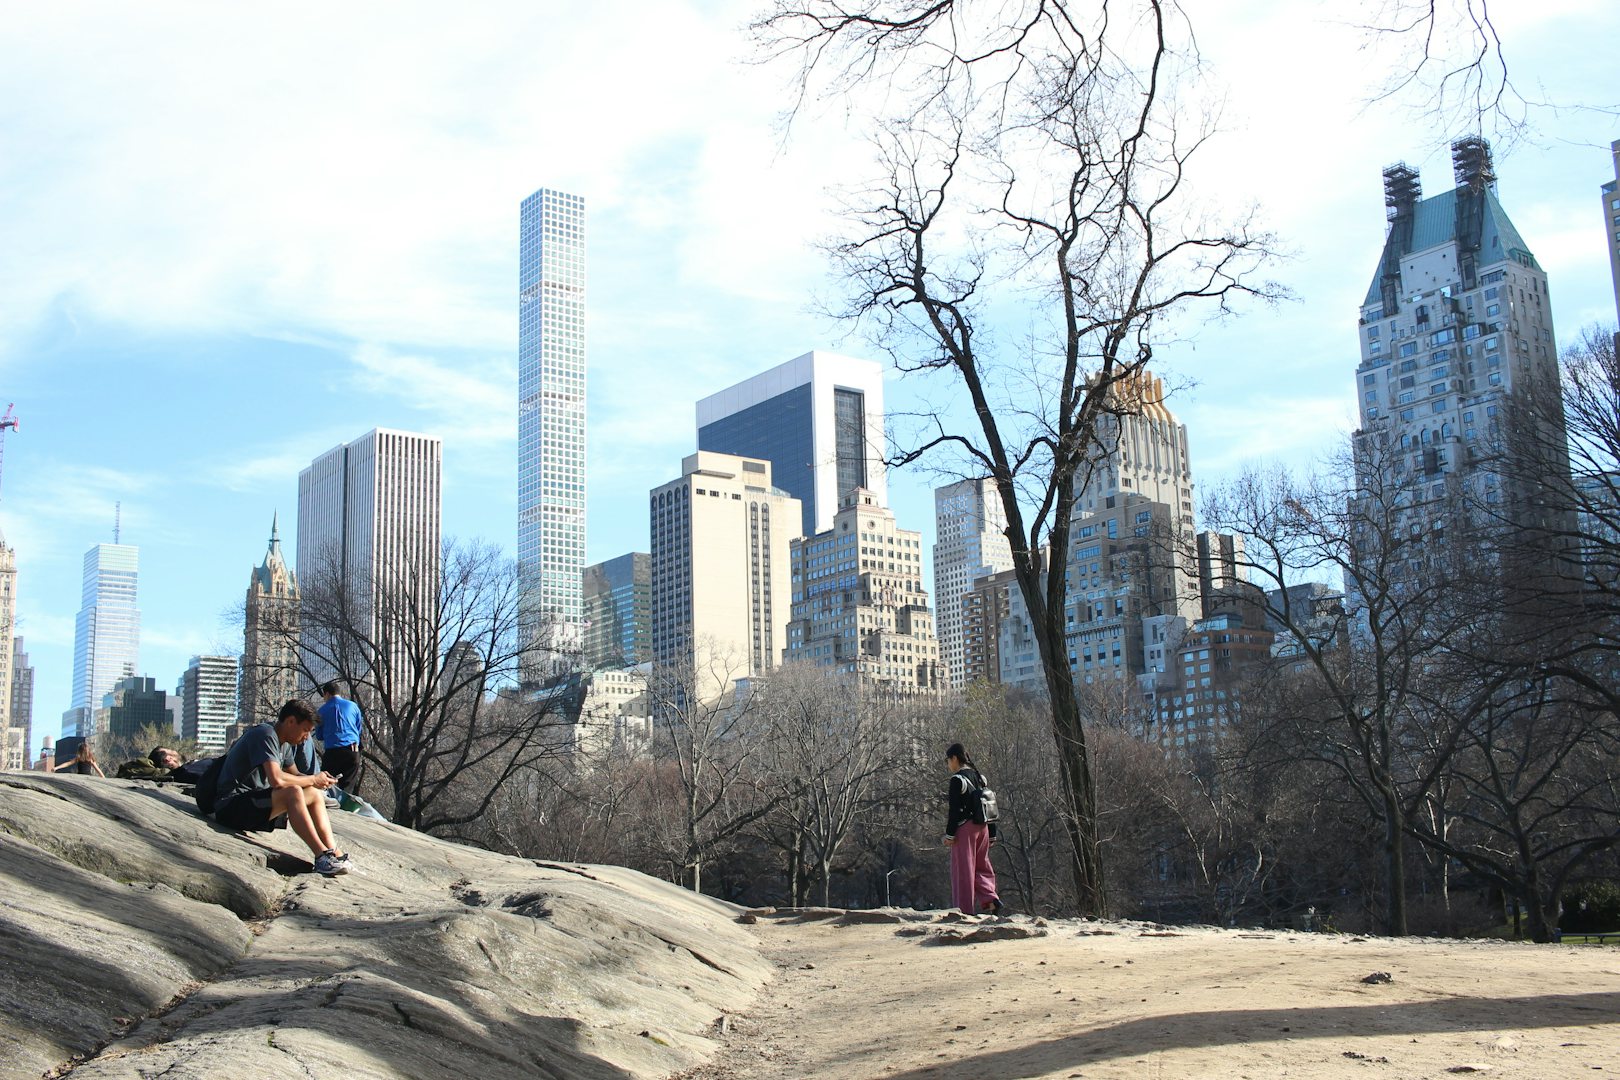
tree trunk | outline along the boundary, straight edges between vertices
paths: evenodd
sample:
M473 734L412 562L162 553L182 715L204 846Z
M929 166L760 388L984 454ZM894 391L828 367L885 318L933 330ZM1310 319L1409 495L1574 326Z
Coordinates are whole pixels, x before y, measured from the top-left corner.
M1394 792L1386 788L1383 793L1385 826L1386 897L1385 930L1390 936L1406 936L1408 932L1407 903L1405 872L1405 855L1401 814L1398 800Z
M1106 892L1097 825L1096 800L1086 741L1071 673L1063 656L1055 655L1045 664L1051 703L1053 733L1058 752L1058 765L1068 811L1063 818L1070 838L1077 910L1082 915L1102 918L1107 916ZM1051 651L1043 628L1037 628L1036 633L1043 655Z

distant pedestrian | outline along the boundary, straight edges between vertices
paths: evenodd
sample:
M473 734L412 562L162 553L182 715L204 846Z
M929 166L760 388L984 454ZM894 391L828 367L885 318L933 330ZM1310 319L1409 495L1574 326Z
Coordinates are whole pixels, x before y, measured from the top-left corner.
M97 762L88 739L81 741L76 749L75 756L70 762L65 765L57 767L54 771L99 776L105 778L105 774Z
M362 774L361 742L363 723L362 712L356 703L340 695L338 681L329 681L320 688L325 699L318 712L320 723L315 735L321 746L321 767L338 778L338 787L348 794L357 795Z
M960 743L953 743L947 750L946 763L951 775L948 784L948 814L944 844L949 848L953 905L966 914L990 913L999 916L1003 906L999 898L994 871L989 858L989 849L996 839L996 825L993 820L986 824L975 820L979 793L985 786L985 780Z

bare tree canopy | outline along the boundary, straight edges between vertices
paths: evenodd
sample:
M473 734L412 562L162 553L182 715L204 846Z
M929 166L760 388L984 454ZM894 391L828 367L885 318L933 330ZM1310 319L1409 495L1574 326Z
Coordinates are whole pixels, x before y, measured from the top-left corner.
M1200 211L1186 182L1188 162L1211 131L1196 94L1200 71L1191 29L1177 5L1156 0L1121 3L898 1L856 8L833 0L785 1L755 25L767 51L799 60L802 93L824 84L877 103L864 124L876 143L882 179L851 197L849 237L830 245L848 300L836 314L865 328L902 371L936 374L971 408L971 419L943 408L899 453L896 462L941 461L962 475L994 478L1006 515L1016 574L1040 646L1067 809L1078 908L1097 915L1107 910L1092 771L1064 635L1067 580L1054 566L1067 558L1077 487L1108 448L1099 445L1098 421L1112 411L1141 408L1140 377L1169 326L1190 306L1220 312L1239 296L1275 296L1276 286L1251 281L1270 244L1247 220L1218 224ZM1020 340L997 337L996 326L1020 325Z
M570 721L554 697L520 691L520 680L551 647L545 636L534 637L520 623L523 582L516 565L493 547L446 540L432 580L424 580L414 567L375 582L351 580L337 560L314 558L302 584L301 626L290 627L308 686L336 678L364 708L363 755L389 787L392 820L422 830L452 831L482 816L503 784L529 771L557 748L554 732Z

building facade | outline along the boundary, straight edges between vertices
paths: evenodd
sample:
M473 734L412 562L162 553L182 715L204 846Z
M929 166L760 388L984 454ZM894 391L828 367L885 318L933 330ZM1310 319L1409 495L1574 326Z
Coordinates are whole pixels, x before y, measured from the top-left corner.
M623 668L650 661L651 609L651 553L632 552L585 568L583 584L584 610L584 662L588 668Z
M185 738L194 740L204 749L222 751L227 747L227 732L238 720L238 687L239 665L237 657L226 655L201 655L192 657L181 681L181 733ZM264 716L264 720L274 720L274 712Z
M71 708L63 715L62 734L84 737L94 736L97 710L118 681L136 674L139 659L140 613L137 600L139 560L136 546L104 543L92 546L84 555L81 606L76 619L74 663Z
M155 679L143 676L131 676L118 680L110 691L103 696L95 730L121 740L130 740L144 729L157 728L170 735L177 733L175 727L179 702L165 691L157 687Z
M893 512L881 504L875 493L858 487L847 495L829 530L792 541L792 620L788 626L785 658L854 675L862 684L883 688L901 696L940 693L944 685L928 595L922 581L922 544L920 532L898 528Z
M681 477L650 492L651 649L655 676L690 673L693 694L705 701L727 692L737 680L764 675L781 663L790 611L789 539L797 535L803 517L800 501L774 485L772 462L702 451L683 459Z
M882 366L874 362L814 350L701 400L696 405L698 450L770 461L775 484L802 503L802 522L795 534L807 536L830 529L844 495L858 487L871 491L882 505L887 502Z
M1616 319L1620 322L1620 139L1610 144L1615 178L1603 184L1601 190L1603 218L1605 225L1606 245L1609 253L1616 306Z
M21 722L14 718L14 689L16 674L16 647L21 639L14 639L16 620L16 592L17 576L15 551L7 542L4 534L0 531L0 770L20 768L27 752L28 736Z
M1081 477L1077 478L1074 516L1078 518L1111 509L1109 500L1133 496L1170 507L1172 523L1190 538L1194 527L1193 486L1187 429L1168 408L1162 380L1145 370L1111 383Z
M949 686L960 689L974 680L969 676L963 602L979 578L1013 569L1011 546L1006 534L1006 516L994 481L984 478L961 481L935 489L936 542L933 550L934 598L937 614L936 627L942 667Z
M14 766L8 757L7 768L26 768L31 756L33 743L32 721L34 705L34 671L24 647L24 639L20 636L13 639L12 658L12 676L8 720L9 741L20 743L20 751Z
M248 725L273 719L283 703L298 695L299 594L296 577L281 553L277 520L273 519L272 530L264 559L251 573L246 596L238 714Z
M1174 650L1174 661L1158 680L1145 720L1145 736L1170 752L1183 752L1221 737L1241 713L1245 674L1270 661L1274 634L1262 626L1248 625L1237 615L1223 614L1193 622Z
M306 603L314 596L329 607L338 586L348 590L352 614L345 616L358 632L342 643L321 635L306 617L300 627L301 648L314 683L333 677L352 679L404 668L404 654L431 627L406 625L409 620L433 620L437 606L441 532L441 442L437 437L387 429L376 429L317 458L299 476L297 580Z
M1417 171L1401 163L1383 170L1389 226L1381 260L1360 310L1358 385L1360 424L1353 441L1365 527L1413 546L1412 567L1434 562L1476 538L1492 545L1510 531L1554 530L1542 495L1547 478L1569 470L1547 277L1498 200L1489 144L1471 136L1453 143L1454 189L1423 199ZM1364 549L1381 541L1371 534L1357 540ZM1525 565L1516 576L1535 572Z
M578 644L584 616L582 586L586 547L586 211L582 197L542 187L523 201L520 214L518 377L518 558L532 602L527 621L533 634L543 635L554 648L557 663Z

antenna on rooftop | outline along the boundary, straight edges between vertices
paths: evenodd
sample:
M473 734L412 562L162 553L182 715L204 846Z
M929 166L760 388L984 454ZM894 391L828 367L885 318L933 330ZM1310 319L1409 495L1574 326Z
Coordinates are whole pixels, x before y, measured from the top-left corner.
M120 543L121 531L121 502L115 502L115 520L114 541L115 545Z

